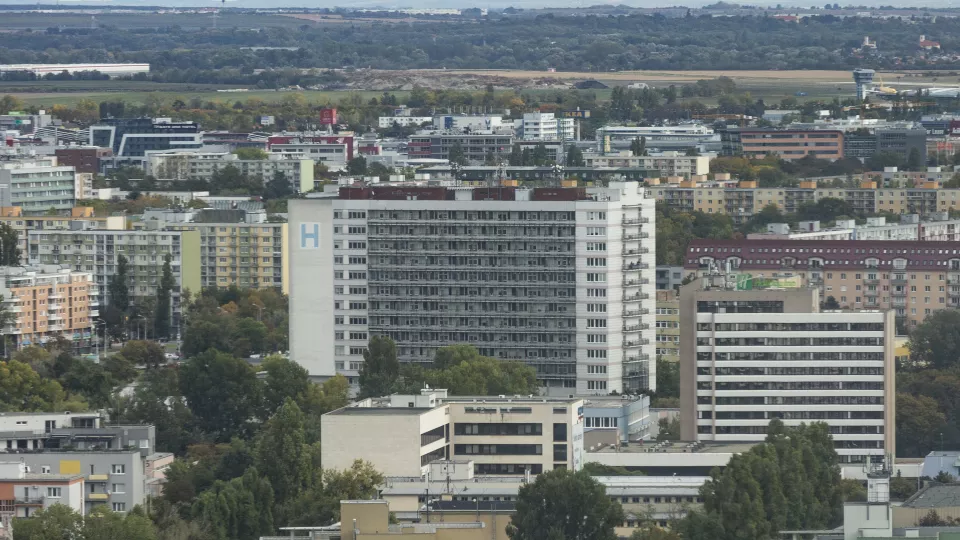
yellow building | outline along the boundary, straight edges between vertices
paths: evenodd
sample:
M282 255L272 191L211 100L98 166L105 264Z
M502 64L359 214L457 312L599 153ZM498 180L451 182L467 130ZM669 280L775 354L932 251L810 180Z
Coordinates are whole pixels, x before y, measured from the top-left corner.
M679 299L676 290L658 290L657 295L656 310L656 356L671 361L679 361L679 343L680 339L679 318Z
M93 207L75 207L71 209L70 215L36 216L24 216L22 207L12 206L10 207L0 207L0 223L4 223L16 230L18 234L18 245L25 262L26 258L28 231L84 229L89 230L125 230L127 221L125 216L95 217Z

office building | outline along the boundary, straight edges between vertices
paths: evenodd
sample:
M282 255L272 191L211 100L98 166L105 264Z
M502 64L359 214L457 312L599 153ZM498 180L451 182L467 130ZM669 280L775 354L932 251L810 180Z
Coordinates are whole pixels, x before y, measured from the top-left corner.
M75 204L75 171L73 167L59 166L55 157L45 157L0 162L0 207L18 206L29 212L43 212L53 209L58 210L71 209Z
M558 117L553 113L532 112L523 114L520 124L519 137L525 141L576 141L574 119Z
M395 341L401 362L431 363L437 348L458 343L474 344L484 356L523 361L536 369L538 379L551 392L584 394L633 393L655 388L655 365L652 361L654 273L654 206L639 183L613 183L603 188L543 188L345 187L319 197L291 201L290 327L291 356L313 375L357 377L370 335L387 335Z
M287 235L288 227L287 222L268 222L265 210L221 209L210 208L201 210L149 209L144 212L142 226L174 231L197 231L200 236L200 281L202 287L276 288L287 294L289 279Z
M730 128L721 132L722 156L742 156L759 159L769 154L773 154L784 160L795 160L810 156L821 159L836 160L844 157L844 139L845 135L842 131L821 129L794 129Z
M393 127L396 125L402 127L420 127L425 124L432 123L434 119L433 117L403 116L381 116L378 120L378 127L381 129L388 129Z
M99 291L106 293L111 278L116 274L118 257L122 254L128 261L128 286L131 303L136 303L142 299L155 297L166 255L171 255L171 267L175 282L171 295L173 313L172 328L178 328L180 317L180 298L184 288L197 293L201 289L200 268L200 232L193 231L144 230L140 231L96 230L75 230L67 231L53 230L49 231L30 231L28 238L28 259L31 264L59 265L81 272L91 273ZM104 303L109 306L110 298L104 295Z
M620 150L629 150L634 140L642 139L646 141L646 147L649 152L672 151L684 151L690 149L701 149L707 151L714 149L720 150L720 138L711 127L700 124L686 124L673 126L604 126L596 130L597 151L601 153L607 153Z
M200 149L203 143L199 124L190 121L176 122L169 118L106 118L89 128L89 145L112 149L113 157L100 156L102 171L127 165L143 167L148 151Z
M86 146L84 147L75 147L57 148L54 154L61 166L65 166L74 167L77 173L82 173L99 174L101 170L101 160L111 157L113 154L112 148L104 148L93 146Z
M914 326L934 311L947 307L960 307L960 253L955 242L792 240L694 240L688 248L685 265L688 272L704 275L714 268L721 271L743 273L762 278L798 278L819 289L821 300L825 301L832 297L842 309L891 309L906 326Z
M230 166L236 168L240 174L253 178L259 178L265 183L271 181L277 173L282 174L296 191L302 190L302 186L308 186L312 191L314 179L314 160L301 158L296 152L281 152L269 154L267 159L244 160L239 158L236 154L224 152L211 152L169 151L148 152L145 173L154 176L160 181L181 181L193 179L209 182L213 179L215 172ZM277 145L278 149L284 145Z
M433 117L433 130L440 130L463 131L478 131L498 129L504 125L502 115L439 115Z
M449 163L422 168L420 172L429 175L430 180L450 181L464 186L485 187L493 185L516 186L530 185L541 186L545 183L562 184L562 180L575 180L584 185L591 185L612 180L621 180L642 181L646 178L658 176L658 170L618 167L577 167L563 166L561 170L553 166L510 166L471 165L454 168Z
M467 160L472 163L483 163L487 160L505 161L511 151L515 139L513 134L509 132L502 133L489 131L481 133L475 132L465 132L444 131L436 132L419 133L411 136L408 143L408 154L410 158L428 158L449 160L449 150L458 144Z
M63 505L82 515L85 509L84 496L86 492L84 478L82 474L54 474L33 472L26 464L19 461L7 461L0 458L0 540L13 540L13 519L22 519L31 517L41 510L47 509L54 505Z
M86 229L91 230L122 230L126 228L126 216L118 216L96 217L92 207L75 207L70 210L70 215L25 215L22 207L14 206L10 207L0 207L0 222L9 226L18 232L18 244L24 263L28 253L27 239L29 231Z
M580 469L583 465L583 401L577 398L513 397L473 397L449 396L443 389L423 389L419 395L395 395L379 398L368 398L323 415L320 419L325 441L321 445L321 459L326 469L347 469L357 458L367 461L386 476L419 477L428 470L431 463L440 460L472 460L474 475L511 475L536 474L558 468Z
M679 324L679 304L678 289L657 290L656 313L656 357L671 361L677 361L679 356L680 331Z
M584 448L588 449L605 444L617 445L635 443L652 440L651 429L656 421L650 414L650 396L640 395L638 396L596 396L584 400L583 416L584 426Z
M905 160L909 157L911 151L916 150L924 161L927 154L926 142L927 134L925 128L911 125L902 127L877 128L867 132L860 131L846 133L844 141L844 156L853 158L866 159L880 152L896 154L900 159Z
M689 179L694 176L701 176L709 174L710 170L709 166L711 158L716 156L706 155L689 156L684 153L672 151L663 152L652 155L640 156L635 156L629 150L616 152L599 154L584 154L584 163L589 167L611 167L634 168L656 171L660 177L681 177Z
M98 287L93 283L91 273L74 271L56 266L47 266L35 268L6 266L0 268L0 290L6 310L12 314L13 321L3 333L12 341L11 345L17 349L31 345L39 345L59 336L73 343L77 349L92 346L92 330L98 314Z
M894 344L895 327L893 310L847 311L820 311L820 296L817 288L789 288L790 281L765 280L756 276L750 281L729 279L725 274L706 276L680 289L681 434L683 440L733 442L759 442L765 439L768 422L777 417L787 426L816 422L828 423L841 463L882 463L888 455L893 455L895 435Z

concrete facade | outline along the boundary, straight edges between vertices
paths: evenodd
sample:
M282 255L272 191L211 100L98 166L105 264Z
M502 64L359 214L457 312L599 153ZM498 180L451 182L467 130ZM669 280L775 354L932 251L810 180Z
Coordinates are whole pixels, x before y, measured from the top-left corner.
M70 166L59 166L55 157L0 162L0 206L6 207L17 206L21 207L26 211L44 212L50 209L65 210L75 207L76 177L75 169Z
M12 339L14 347L18 349L25 346L42 344L60 335L78 347L91 345L92 330L95 320L99 315L99 287L93 282L91 273L74 271L56 266L38 267L0 267L0 295L6 308L14 317L13 324L3 332Z
M556 394L603 394L654 389L656 377L652 354L654 221L653 203L637 183L611 183L610 188L466 189L390 187L380 188L344 188L328 197L290 201L291 244L291 356L313 375L330 376L338 372L355 379L361 369L363 352L371 335L387 335L397 343L399 359L404 362L431 363L437 347L461 343L474 344L484 356L524 361L536 369L540 382Z

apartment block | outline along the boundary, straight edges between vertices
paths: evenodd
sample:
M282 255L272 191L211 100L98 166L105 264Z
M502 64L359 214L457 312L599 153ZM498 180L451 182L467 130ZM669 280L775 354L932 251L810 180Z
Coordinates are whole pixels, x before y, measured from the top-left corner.
M313 375L357 377L370 335L387 335L395 341L401 362L432 363L437 348L458 343L474 344L484 356L527 362L547 390L560 394L635 393L655 387L655 365L652 361L654 272L654 206L639 183L612 183L607 188L428 188L400 186L342 188L320 197L291 201L291 355Z
M16 230L18 235L18 246L24 259L28 250L28 244L27 240L29 231L56 230L74 230L78 229L93 230L122 230L126 228L126 216L95 217L93 207L76 207L70 209L70 215L25 215L22 207L16 206L0 207L0 221Z
M55 157L46 157L0 162L0 207L20 206L26 211L44 212L51 209L66 210L75 206L76 178L75 168L68 166L59 166Z
M443 389L425 389L418 395L393 395L381 398L368 398L323 415L321 421L325 442L321 446L321 458L326 468L346 469L358 458L368 461L386 476L419 477L428 470L430 464L439 460L472 460L474 475L510 475L537 474L557 468L580 469L583 465L583 401L575 398L513 397L472 397L450 396Z
M685 276L684 270L682 266L661 265L656 265L656 289L659 291L675 291L680 287Z
M64 449L73 449L81 451L102 449L109 450L138 449L142 457L146 458L154 451L156 438L154 425L108 425L101 412L66 412L36 413L12 412L0 413L0 453L15 453L21 450Z
M172 292L173 328L179 326L180 314L180 297L183 290L199 291L201 287L200 244L200 231L144 230L140 231L116 230L89 230L67 231L52 230L48 231L30 231L28 238L28 259L32 264L59 265L81 272L90 272L99 290L106 292L111 278L116 274L118 257L122 254L128 261L128 283L131 301L136 302L142 299L155 297L166 255L171 255L171 268L176 282ZM110 298L104 298L105 303L109 304Z
M436 165L421 169L420 172L430 175L430 180L451 181L467 186L484 187L493 185L522 186L526 184L541 185L546 182L558 183L571 180L578 180L589 185L605 180L615 179L639 181L659 175L658 171L650 169L615 167L564 167L561 171L551 166L497 166L469 165L454 169L451 165Z
M31 345L40 345L60 335L79 348L92 346L92 331L98 312L98 287L92 280L92 274L49 265L40 267L0 267L0 290L5 308L14 316L13 323L4 332L12 341L16 349Z
M948 307L960 307L960 250L955 242L796 240L693 240L687 250L685 269L703 276L715 270L731 273L748 274L755 278L796 278L818 289L822 301L832 297L843 309L867 309L892 310L903 324L913 327L934 311Z
M186 210L151 209L144 212L142 225L152 225L170 231L197 231L200 236L200 283L204 287L276 288L287 294L289 281L288 246L288 223L268 222L265 211L247 211L239 209L222 210L218 209Z
M785 160L800 159L809 155L821 159L836 160L844 157L844 139L845 135L843 131L814 129L810 130L788 129L787 130L734 128L721 132L722 156L742 156L759 159L771 153Z
M960 241L960 220L949 218L949 213L939 212L930 215L931 219L927 221L921 221L918 214L900 214L900 223L887 223L884 216L866 218L866 223L858 225L854 219L835 220L835 226L821 229L819 221L800 222L798 229L791 229L787 223L768 223L766 233L749 233L747 239L833 240L883 240Z
M135 449L124 450L89 450L85 451L73 450L17 450L4 457L14 457L21 461L32 470L42 474L65 475L81 475L85 485L83 489L84 514L88 514L100 505L117 512L126 512L145 501L144 492L145 481L143 460L139 451Z
M74 167L77 173L83 173L98 174L101 169L101 161L102 159L111 157L113 153L112 149L93 146L88 146L84 147L79 147L57 148L54 153L60 165Z
M933 183L913 188L879 188L872 182L865 182L860 188L818 188L815 181L801 181L800 187L758 188L755 181L741 181L736 188L721 184L698 185L693 183L651 185L650 190L654 197L679 210L727 214L738 224L747 220L768 205L774 205L786 213L795 213L804 202L816 202L825 198L834 198L846 201L855 212L867 214L886 212L897 214L918 214L922 216L933 216L940 212L960 209L960 189L937 189Z
M673 151L663 152L645 156L634 156L629 150L609 153L595 154L584 154L584 163L590 167L616 167L637 168L658 171L658 176L687 178L710 174L709 164L712 156L689 156L684 153Z
M147 152L146 173L162 180L182 181L192 179L211 181L215 172L229 166L236 168L242 174L252 178L260 178L265 182L271 181L276 173L283 174L290 183L294 190L301 190L304 185L313 188L315 160L301 157L294 153L273 153L268 155L268 159L258 160L240 160L236 154L223 152L207 153L180 151Z
M56 474L32 472L26 464L19 461L8 461L0 460L0 540L13 540L13 519L29 518L39 511L58 505L66 506L83 515L85 508L84 502L85 484L83 474Z
M679 357L680 331L679 302L678 291L672 289L667 291L657 290L656 313L656 356L671 361L677 361Z
M765 289L761 279L753 278L753 288L746 290L742 279L730 281L727 275L717 274L701 278L680 289L682 343L680 347L681 439L705 442L759 442L765 439L768 423L775 418L790 426L819 421L828 424L841 463L882 463L895 449L894 311L890 310L848 311L820 311L820 296L817 288L789 288L779 281Z

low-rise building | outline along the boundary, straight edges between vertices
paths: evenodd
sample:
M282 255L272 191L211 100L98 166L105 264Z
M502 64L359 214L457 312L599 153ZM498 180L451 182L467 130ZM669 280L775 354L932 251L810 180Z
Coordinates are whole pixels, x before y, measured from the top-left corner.
M514 135L510 132L503 133L490 131L482 132L473 131L469 132L442 131L415 134L411 136L408 145L408 155L412 158L450 159L449 150L459 145L465 158L472 163L483 163L489 159L493 159L497 162L505 160L510 153L515 140Z
M101 160L112 156L112 149L93 146L86 146L82 147L75 147L57 148L54 154L58 161L59 165L64 166L73 167L77 173L82 173L99 174L101 170Z
M683 266L656 265L656 287L658 291L677 291L681 285L685 276Z
M625 396L591 397L585 400L583 412L584 422L584 445L585 449L602 444L618 444L622 442L640 442L651 439L651 429L654 422L650 414L650 397L642 395L637 396L623 395Z
M472 459L474 475L509 475L536 474L557 468L580 469L583 465L583 401L575 398L511 397L466 397L448 396L446 390L425 389L418 395L394 395L382 398L369 398L323 415L321 421L325 442L321 446L321 458L326 468L346 469L357 459L364 459L387 476L420 477L433 461Z
M137 230L84 230L66 231L54 230L49 231L30 231L28 238L28 259L32 264L61 265L79 272L90 272L100 291L106 291L110 280L117 272L118 259L122 255L128 260L128 288L131 300L135 303L145 298L151 298L156 296L166 255L171 255L171 268L175 282L171 295L173 313L172 328L178 328L180 317L180 298L184 288L195 292L201 290L200 245L200 231ZM110 298L103 298L108 305Z
M817 129L775 129L753 128L732 128L721 132L722 156L742 156L758 159L771 154L775 155L785 160L795 160L810 156L821 159L836 160L844 157L844 131Z
M566 118L558 117L553 113L532 112L524 113L520 123L519 135L522 140L529 141L575 141L575 123L573 118Z
M75 206L76 176L74 166L58 166L57 157L52 157L26 159L0 162L0 207L20 206L26 211L44 212L51 209L66 210Z
M0 540L11 540L13 536L13 520L31 517L37 512L55 505L63 505L82 515L85 511L84 496L86 492L84 476L78 473L68 474L37 473L30 469L23 461L7 461L0 459Z
M315 163L313 159L305 158L294 152L282 152L284 145L278 145L276 152L269 154L267 159L240 159L236 154L224 152L205 153L184 151L160 151L147 153L146 174L155 176L159 181L182 181L194 179L210 182L216 173L229 166L235 168L242 174L252 178L259 178L265 183L271 181L277 173L282 174L295 190L302 191L304 186L313 187Z
M378 127L381 129L387 129L397 125L401 127L419 127L425 124L433 122L433 117L403 116L381 116L378 120Z
M99 316L98 307L99 288L92 280L92 274L49 265L37 267L0 267L0 295L7 311L12 314L13 320L4 333L12 342L12 346L19 349L25 346L42 344L56 337L62 337L73 343L76 351L93 345L92 332L95 320Z

